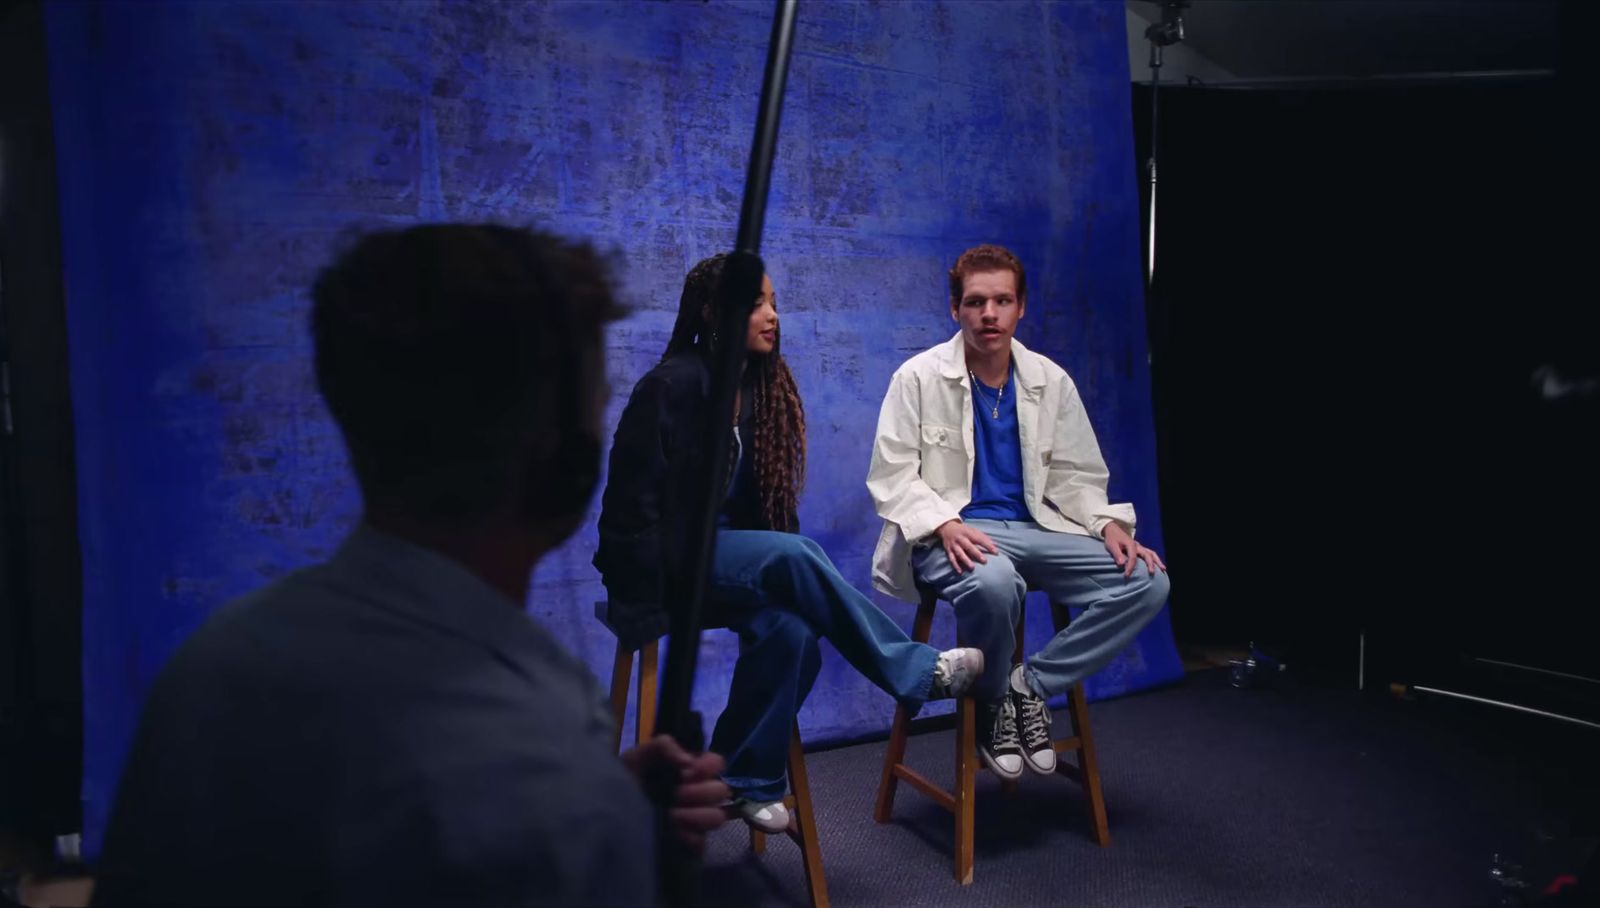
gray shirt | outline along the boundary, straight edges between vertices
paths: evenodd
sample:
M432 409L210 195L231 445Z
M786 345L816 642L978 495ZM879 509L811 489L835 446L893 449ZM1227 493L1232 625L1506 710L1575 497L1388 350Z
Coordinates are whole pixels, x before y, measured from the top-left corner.
M303 570L221 609L173 656L152 690L123 776L97 871L96 905L631 905L654 902L655 849L651 811L636 781L614 756L610 726L592 676L514 603L449 558L365 528L355 531L329 563Z

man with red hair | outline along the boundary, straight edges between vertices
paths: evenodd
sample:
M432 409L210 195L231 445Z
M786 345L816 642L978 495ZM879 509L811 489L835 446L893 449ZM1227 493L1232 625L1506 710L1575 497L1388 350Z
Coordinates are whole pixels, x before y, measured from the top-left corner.
M1025 270L1013 252L984 244L964 252L949 271L951 316L961 329L951 340L914 356L895 371L881 409L867 485L884 524L874 560L874 586L886 593L914 601L918 588L932 589L954 606L963 645L983 649L986 667L972 691L981 704L980 753L988 766L1003 778L1017 778L1025 767L1044 774L1055 770L1046 699L1061 694L1111 660L1163 607L1170 589L1165 566L1156 552L1134 541L1135 515L1131 505L1108 503L1106 488L1109 475L1077 388L1062 368L1013 339L1027 301ZM1013 665L1014 630L1028 588L1044 590L1055 604L1083 613L1022 664Z

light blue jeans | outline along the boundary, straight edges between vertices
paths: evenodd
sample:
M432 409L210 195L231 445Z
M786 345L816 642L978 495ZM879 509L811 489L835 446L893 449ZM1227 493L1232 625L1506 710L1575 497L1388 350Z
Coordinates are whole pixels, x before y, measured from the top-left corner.
M786 764L791 727L821 667L817 639L827 638L850 665L915 713L929 695L939 651L911 640L902 628L841 576L818 543L797 534L748 530L719 530L710 578L712 610L709 623L727 626L738 634L741 645L727 704L714 729L711 749L727 759L724 780L738 796L758 801L777 801L786 791Z
M1004 698L1016 644L1015 629L1028 588L1043 591L1054 605L1084 612L1025 661L1024 677L1035 693L1046 698L1063 693L1114 658L1160 610L1167 600L1171 585L1164 571L1152 575L1141 561L1132 576L1126 578L1100 539L1046 530L1033 522L976 519L965 522L990 536L1002 552L998 555L985 553L988 561L963 574L957 574L938 539L913 549L913 564L918 584L930 587L953 605L962 645L983 649L986 669L972 692L981 701L996 702Z

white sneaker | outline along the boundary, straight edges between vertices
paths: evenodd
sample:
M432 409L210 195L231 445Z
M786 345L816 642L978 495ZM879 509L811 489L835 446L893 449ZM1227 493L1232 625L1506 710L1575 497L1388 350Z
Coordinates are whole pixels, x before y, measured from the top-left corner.
M975 648L958 648L940 652L935 666L932 685L927 699L934 700L959 698L969 690L981 674L985 665L983 652Z
M746 799L738 799L733 803L743 820L753 828L768 833L783 833L790 827L790 816L787 808L782 801L766 802L759 802Z

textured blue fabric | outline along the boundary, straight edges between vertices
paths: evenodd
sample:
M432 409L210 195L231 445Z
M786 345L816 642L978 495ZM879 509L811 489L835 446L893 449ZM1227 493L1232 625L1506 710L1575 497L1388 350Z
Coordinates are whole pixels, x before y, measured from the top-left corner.
M256 3L199 1L46 5L76 439L83 574L86 847L92 856L145 691L177 645L223 602L330 555L357 519L358 501L339 436L311 382L307 287L350 229L430 220L497 219L585 235L618 254L620 290L635 314L610 332L611 425L631 388L665 350L684 273L701 257L731 248L772 11L768 3L411 3ZM952 333L944 274L961 250L984 241L1010 246L1028 267L1029 305L1018 338L1069 370L1082 394L1111 471L1111 497L1138 507L1140 541L1161 548L1144 321L1125 11L1121 2L835 2L802 4L762 250L777 291L785 349L808 411L810 469L800 519L849 583L867 591L878 524L863 485L878 407L892 370ZM529 613L598 673L608 674L615 638L592 617L605 593L594 567L596 502L586 525L537 569ZM816 688L800 716L807 740L819 743L882 732L894 705L824 644ZM1091 698L1142 689L1180 674L1164 615L1140 634L1130 658L1088 680ZM726 702L738 640L716 632L703 645L695 708L714 716ZM934 624L936 645L955 639L948 608ZM876 599L906 628L912 606ZM1031 609L1033 635L1049 633L1047 610Z

